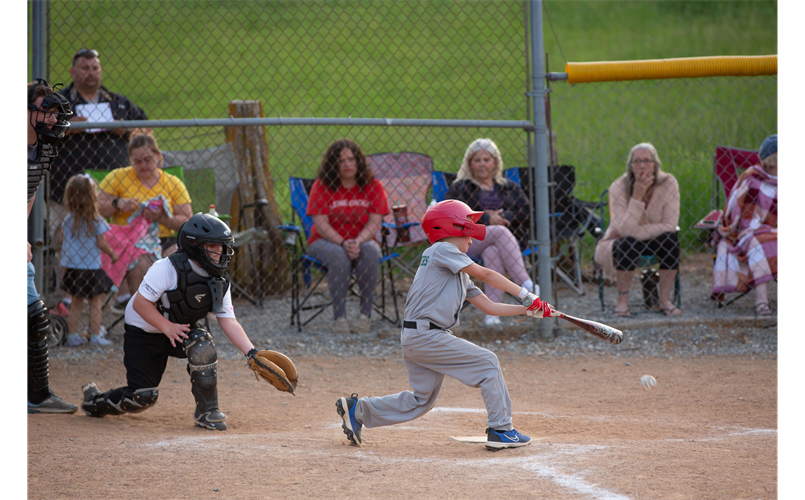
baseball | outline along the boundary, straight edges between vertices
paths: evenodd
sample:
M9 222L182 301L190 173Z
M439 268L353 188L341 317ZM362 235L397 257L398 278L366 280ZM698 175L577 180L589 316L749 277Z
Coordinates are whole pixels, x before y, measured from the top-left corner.
M644 391L654 388L656 385L656 380L653 376L649 375L644 375L640 377L640 383Z

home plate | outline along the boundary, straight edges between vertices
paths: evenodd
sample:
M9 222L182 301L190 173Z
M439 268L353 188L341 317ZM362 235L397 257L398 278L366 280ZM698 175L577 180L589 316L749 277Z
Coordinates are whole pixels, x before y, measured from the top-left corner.
M450 436L449 439L456 442L469 443L487 443L487 435L482 435L480 436ZM532 441L536 441L546 439L543 437L538 438L532 438Z

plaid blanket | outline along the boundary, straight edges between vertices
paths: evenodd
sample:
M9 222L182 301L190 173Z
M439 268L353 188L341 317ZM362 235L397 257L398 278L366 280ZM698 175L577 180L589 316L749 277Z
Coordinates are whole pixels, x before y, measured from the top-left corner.
M769 176L760 165L755 165L744 172L737 181L725 208L722 220L714 234L713 244L717 250L717 254L714 271L713 293L747 292L758 285L777 278L777 178Z

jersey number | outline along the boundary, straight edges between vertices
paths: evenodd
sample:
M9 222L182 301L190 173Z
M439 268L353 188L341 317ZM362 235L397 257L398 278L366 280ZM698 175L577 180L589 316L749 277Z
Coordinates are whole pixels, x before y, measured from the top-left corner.
M422 256L422 261L421 259L420 267L423 267L427 265L428 264L429 256Z

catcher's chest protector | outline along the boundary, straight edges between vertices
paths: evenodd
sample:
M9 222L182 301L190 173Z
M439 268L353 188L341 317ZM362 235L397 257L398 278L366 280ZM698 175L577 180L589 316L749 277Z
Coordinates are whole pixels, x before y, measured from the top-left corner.
M213 304L212 293L208 283L210 278L203 277L193 271L186 253L182 252L177 252L168 257L177 272L177 289L164 292L171 306L167 310L169 320L174 323L183 324L190 324L191 328L213 310ZM223 278L225 282L224 295L230 284L229 275L225 274Z
M57 154L55 146L48 144L43 144L40 140L37 149L37 157L35 161L28 160L27 187L27 199L29 203L36 191L43 180L45 175L50 169L50 165L52 160Z

